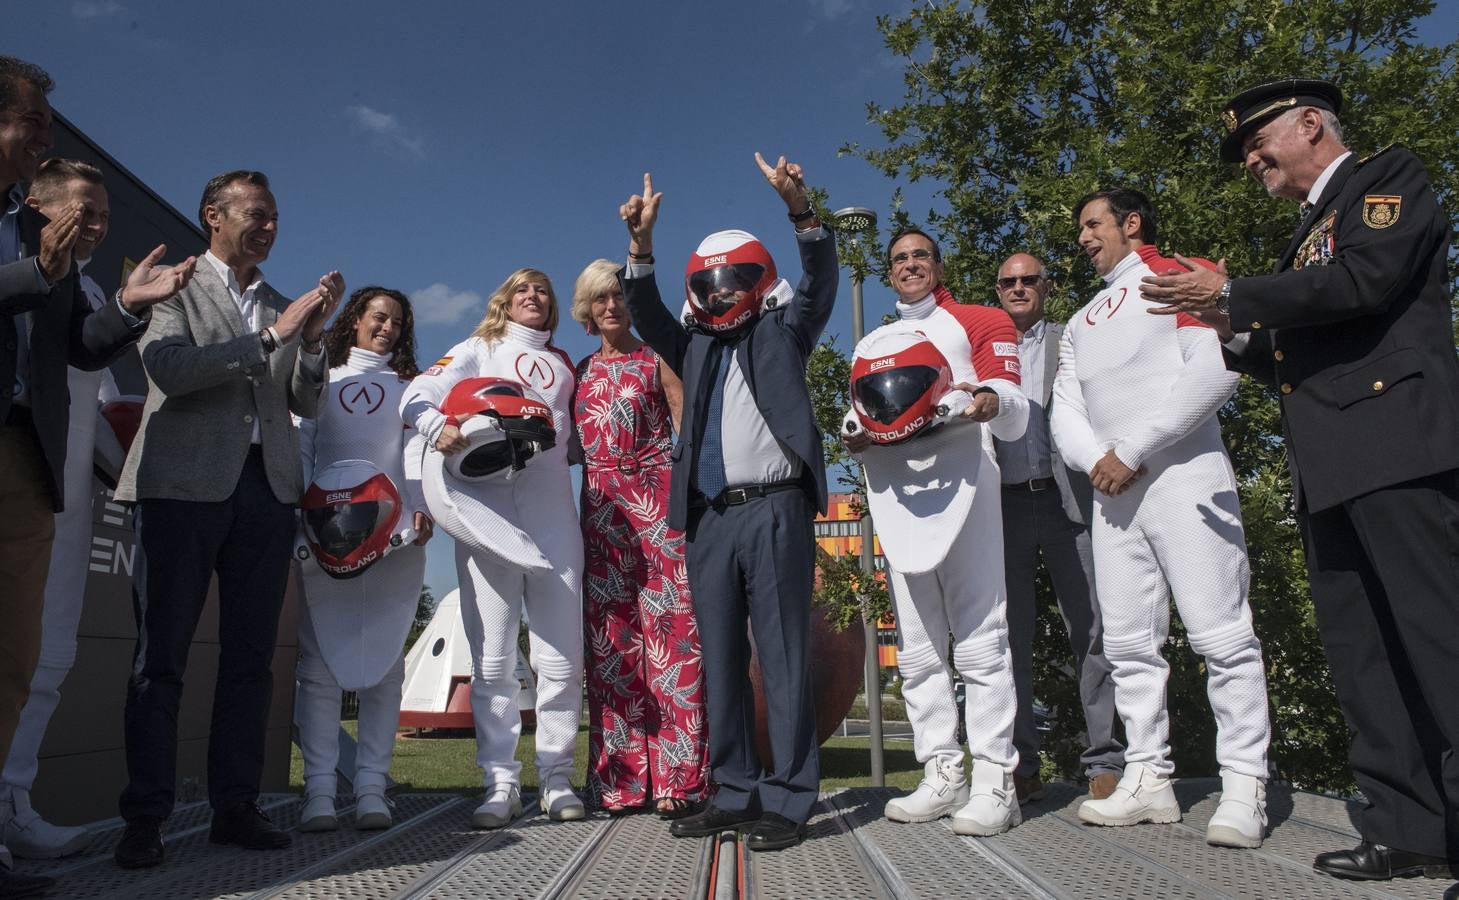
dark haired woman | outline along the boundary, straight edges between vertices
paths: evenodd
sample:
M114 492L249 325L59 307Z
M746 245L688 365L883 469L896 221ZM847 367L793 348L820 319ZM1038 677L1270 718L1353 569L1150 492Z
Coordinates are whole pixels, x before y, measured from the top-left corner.
M397 548L370 563L367 553L359 562L369 567L355 578L331 577L314 558L302 561L304 597L299 623L298 689L295 715L304 765L306 795L299 831L329 831L338 827L334 806L342 688L359 692L354 824L357 829L384 829L393 821L384 793L398 723L403 677L402 649L417 606L425 565L424 545L433 528L419 489L419 464L406 466L407 443L415 434L399 418L400 400L410 380L417 375L412 313L408 299L398 291L372 286L356 290L323 337L328 357L333 362L325 402L316 418L299 422L304 478L311 487L331 465L345 461L365 472L368 464L391 479L401 503L396 533L409 526L418 533L413 545ZM306 515L313 504L306 493Z

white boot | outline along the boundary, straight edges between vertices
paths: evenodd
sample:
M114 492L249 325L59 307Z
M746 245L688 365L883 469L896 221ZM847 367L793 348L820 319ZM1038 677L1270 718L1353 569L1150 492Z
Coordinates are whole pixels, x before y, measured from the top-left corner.
M987 761L975 759L972 766L968 802L952 816L953 831L959 835L989 836L1001 833L1022 823L1022 816L1011 773L1004 772L1002 767Z
M306 797L297 828L301 833L330 832L338 830L338 822L334 805L333 794L317 793Z
M960 753L957 757L933 757L924 765L924 777L913 794L888 800L884 809L884 815L890 821L912 823L933 821L952 814L968 802L969 790L964 774L962 757Z
M1181 820L1181 811L1168 776L1158 773L1146 765L1139 763L1127 766L1114 792L1105 799L1083 801L1078 810L1079 818L1086 823L1109 826L1128 826L1144 822L1161 823L1173 823Z
M484 801L472 815L472 828L484 829L499 828L504 826L521 813L520 789L518 785L509 783L495 783L486 790Z
M585 818L586 813L584 804L572 789L569 778L566 774L556 773L545 778L540 791L540 806L550 819L556 821L579 820Z
M356 830L378 830L390 828L393 823L390 801L385 797L382 787L364 787L356 795L356 805L354 817L354 826Z
M9 801L0 801L0 843L8 847L14 857L30 859L54 859L79 853L90 841L90 832L82 827L60 826L49 823L31 807L29 791L11 787Z
M1223 771L1222 778L1223 790L1218 808L1207 824L1206 843L1216 846L1244 848L1256 848L1261 846L1267 819L1265 807L1266 794L1264 779Z

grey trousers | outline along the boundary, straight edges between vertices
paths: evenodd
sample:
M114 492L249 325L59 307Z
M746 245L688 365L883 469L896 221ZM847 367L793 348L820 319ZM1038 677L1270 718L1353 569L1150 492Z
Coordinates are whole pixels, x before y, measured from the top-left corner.
M1103 654L1090 539L1087 528L1067 518L1056 487L1034 492L1006 485L1002 490L1007 616L1018 705L1013 739L1020 758L1017 774L1026 778L1039 772L1039 736L1033 721L1032 651L1036 625L1036 576L1040 552L1050 574L1074 657L1074 671L1078 673L1088 743L1080 761L1087 775L1122 772L1124 748L1115 736L1116 709L1112 666Z

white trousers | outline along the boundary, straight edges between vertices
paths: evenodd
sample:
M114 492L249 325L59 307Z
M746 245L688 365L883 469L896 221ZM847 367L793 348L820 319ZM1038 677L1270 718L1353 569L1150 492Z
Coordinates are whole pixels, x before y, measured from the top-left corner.
M914 750L919 763L935 757L962 758L956 735L957 714L952 671L946 655L951 633L952 661L965 684L965 716L969 748L974 759L993 763L1012 774L1019 760L1013 742L1016 701L1007 631L1000 494L996 466L984 465L969 515L943 562L930 572L906 576L890 567L890 579L898 628L898 665L903 681L903 697L914 732Z
M558 478L535 478L533 502L520 505L521 525L555 567L552 571L531 574L503 565L494 555L455 545L462 618L472 657L471 699L477 739L477 763L482 769L485 786L500 783L519 784L521 764L514 758L521 727L517 702L520 686L515 674L518 655L518 629L525 612L528 622L530 663L536 675L536 764L541 781L554 774L571 774L581 711L584 661L581 579L583 556L581 533L571 495L571 484L564 471Z
M1208 674L1208 697L1217 722L1217 758L1222 771L1266 779L1270 732L1262 657L1247 599L1250 572L1234 476L1224 450L1216 449L1197 454L1162 452L1146 463L1148 472L1121 496L1107 497L1096 491L1091 533L1105 654L1113 666L1117 707L1127 732L1126 765L1142 763L1165 775L1171 773L1166 686L1169 668L1161 652L1168 634L1172 593L1193 650L1205 658Z
M39 752L49 721L60 703L59 689L74 663L77 649L77 630L83 607L93 526L94 484L92 466L97 416L95 403L102 377L101 372L83 372L68 367L68 385L73 402L70 411L64 472L64 510L55 518L55 533L43 601L42 638L39 659L3 770L4 786L29 791L37 774Z
M300 655L296 670L295 722L303 761L307 796L336 794L342 689L324 661L306 603L299 603L299 628ZM359 690L358 728L354 788L357 795L368 789L383 789L387 782L399 720L405 662L401 656L378 684Z

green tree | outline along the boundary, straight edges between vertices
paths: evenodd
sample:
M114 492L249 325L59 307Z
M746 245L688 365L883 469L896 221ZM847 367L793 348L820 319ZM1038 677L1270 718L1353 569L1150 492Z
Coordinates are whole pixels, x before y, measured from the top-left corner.
M437 606L437 602L429 585L422 584L417 606L412 624L407 637L405 648L407 652L428 626L434 615Z
M1297 214L1292 204L1269 198L1234 166L1219 162L1220 110L1236 91L1272 78L1298 74L1332 78L1347 97L1342 121L1348 146L1362 155L1396 142L1410 148L1426 162L1441 202L1452 211L1459 193L1459 40L1438 48L1417 43L1414 25L1435 6L1422 0L1240 0L1229 4L1190 0L1026 0L1008 3L918 3L901 16L877 20L887 47L905 61L901 102L867 109L888 142L883 147L845 147L894 179L934 182L939 204L921 219L943 242L949 287L964 301L989 301L997 265L1012 252L1028 250L1046 261L1060 284L1050 304L1052 318L1064 319L1097 289L1098 279L1074 247L1071 205L1089 191L1118 184L1136 187L1156 200L1162 249L1226 260L1235 275L1266 272L1288 242ZM1251 601L1266 658L1274 731L1272 756L1281 775L1309 788L1344 790L1352 787L1346 764L1347 730L1337 709L1313 616L1297 530L1276 401L1260 387L1246 381L1221 416L1239 481L1252 566ZM1169 695L1176 762L1187 773L1214 773L1214 725L1205 696L1204 672L1176 623L1166 651L1172 667ZM1058 729L1049 749L1061 769L1071 775L1077 767L1079 708L1065 638L1045 585L1035 663L1040 697L1056 709ZM816 384L818 407L844 403L844 384ZM813 374L842 377L833 359L821 358ZM893 216L904 216L899 195L892 197Z

